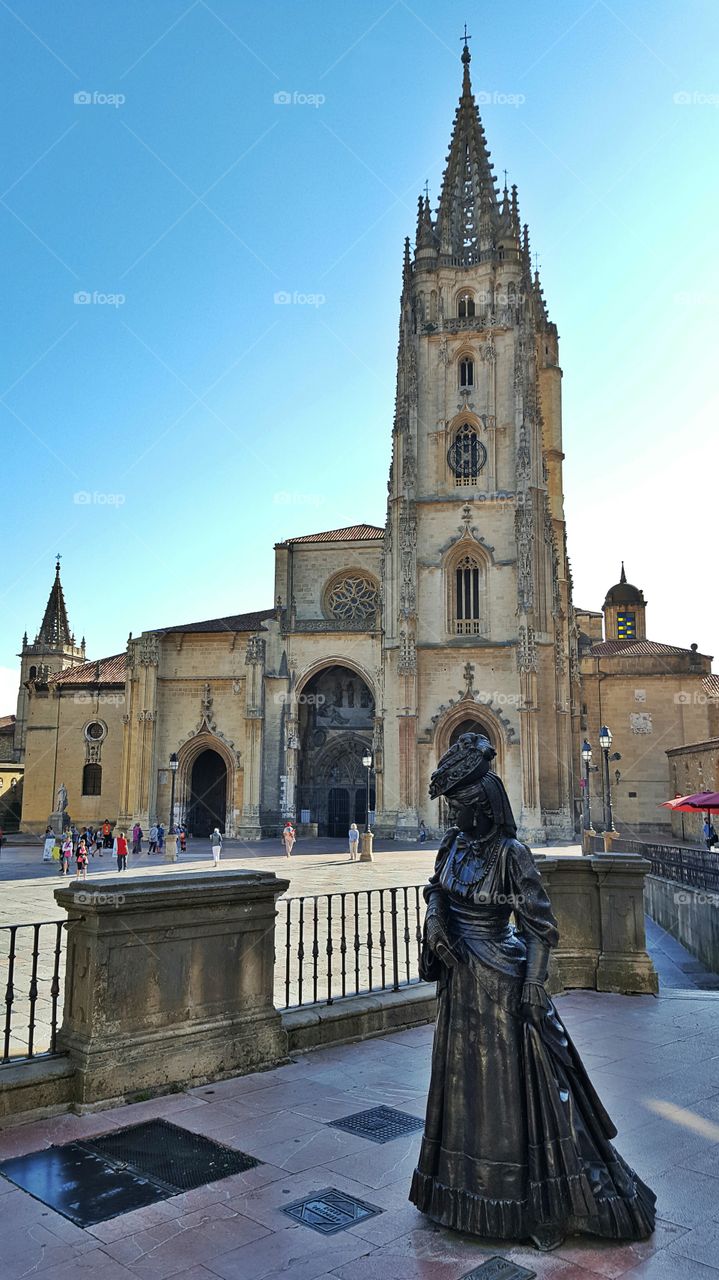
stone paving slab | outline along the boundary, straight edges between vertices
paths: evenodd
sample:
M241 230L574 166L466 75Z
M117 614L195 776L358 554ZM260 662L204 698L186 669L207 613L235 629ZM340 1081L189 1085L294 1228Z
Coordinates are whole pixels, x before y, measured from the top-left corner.
M401 1108L422 1115L429 1067L431 1029L422 1027L351 1045L316 1051L274 1070L86 1116L66 1115L0 1130L0 1159L157 1116L171 1116L175 1124L206 1133L264 1161L256 1168L82 1231L0 1178L0 1210L4 1225L0 1280L20 1280L29 1273L68 1280L235 1280L460 1280L489 1256L499 1254L535 1271L540 1280L719 1280L719 996L710 992L674 989L667 997L626 997L579 991L558 999L558 1006L581 1053L612 1059L592 1073L599 1092L619 1127L618 1148L658 1193L658 1229L650 1241L624 1245L578 1237L567 1241L552 1255L541 1255L530 1247L477 1240L435 1226L406 1201L421 1134L411 1134L380 1147L326 1126L330 1119L394 1099L398 1081L414 1102ZM283 1207L329 1186L383 1209L382 1214L325 1238L284 1215Z

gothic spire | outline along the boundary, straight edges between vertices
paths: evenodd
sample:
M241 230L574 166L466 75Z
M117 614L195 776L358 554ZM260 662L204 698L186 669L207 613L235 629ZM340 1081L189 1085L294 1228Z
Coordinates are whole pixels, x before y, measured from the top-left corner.
M483 127L472 92L470 73L471 57L466 39L462 53L463 73L462 93L456 113L440 198L437 219L440 253L460 260L465 266L477 262L482 251L493 248L499 215L499 206L492 165Z
M56 648L72 645L72 641L60 575L60 558L58 554L54 580L36 642Z
M621 565L620 584L627 584L624 561L622 561Z

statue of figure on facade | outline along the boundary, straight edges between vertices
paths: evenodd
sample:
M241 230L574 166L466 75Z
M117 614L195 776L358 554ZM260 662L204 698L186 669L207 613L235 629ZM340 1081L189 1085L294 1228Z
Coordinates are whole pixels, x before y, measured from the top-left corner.
M495 751L484 735L465 732L443 757L430 781L430 797L446 796L453 822L439 848L434 873L424 893L427 904L420 971L423 979L438 982L438 1011L424 1136L409 1198L424 1213L445 1226L484 1237L531 1241L540 1249L555 1249L568 1234L584 1233L617 1240L643 1240L655 1229L655 1196L610 1143L617 1132L593 1088L579 1056L545 988L549 953L558 940L556 923L530 849L518 839L509 799L500 777L490 770Z
M57 792L57 813L63 813L66 811L68 804L68 794L67 789L64 783L61 783Z

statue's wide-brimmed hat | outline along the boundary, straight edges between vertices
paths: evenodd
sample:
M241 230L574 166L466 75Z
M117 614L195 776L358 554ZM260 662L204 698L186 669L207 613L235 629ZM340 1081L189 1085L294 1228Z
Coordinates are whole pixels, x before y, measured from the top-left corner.
M496 752L487 738L481 733L468 732L461 735L457 741L441 758L437 768L430 777L429 794L433 799L442 795L448 796L486 776Z

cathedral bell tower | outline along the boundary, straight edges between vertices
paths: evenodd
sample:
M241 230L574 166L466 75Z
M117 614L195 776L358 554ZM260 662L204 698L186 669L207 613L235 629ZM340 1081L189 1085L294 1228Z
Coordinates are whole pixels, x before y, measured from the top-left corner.
M561 376L557 329L549 320L537 271L532 274L528 228L521 226L516 185L498 192L484 130L472 91L467 39L462 52L463 82L437 208L432 212L428 192L420 197L414 253L406 240L403 267L395 413L385 541L384 610L386 688L385 743L396 727L396 752L385 750L385 809L398 834L410 835L421 819L437 831L444 817L427 797L428 778L440 755L467 726L485 731L492 741L525 837L538 842L573 835L572 714L569 619L571 615L562 490Z
M60 573L60 555L56 561L54 578L41 624L33 642L29 642L26 632L23 638L20 656L21 667L13 745L14 759L19 762L24 760L26 742L29 690L41 695L47 695L47 684L49 676L85 661L86 657L84 636L79 647L75 642L75 637L70 628Z

